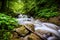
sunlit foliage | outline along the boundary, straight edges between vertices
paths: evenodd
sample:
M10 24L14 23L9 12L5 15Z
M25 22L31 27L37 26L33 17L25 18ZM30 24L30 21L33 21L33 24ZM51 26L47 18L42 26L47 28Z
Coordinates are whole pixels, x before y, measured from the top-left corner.
M18 0L16 1L9 1L8 5L9 3L9 8L13 10L14 14L15 12L19 12L22 13L20 12L24 13L25 12L23 6L24 8L24 3L22 1Z

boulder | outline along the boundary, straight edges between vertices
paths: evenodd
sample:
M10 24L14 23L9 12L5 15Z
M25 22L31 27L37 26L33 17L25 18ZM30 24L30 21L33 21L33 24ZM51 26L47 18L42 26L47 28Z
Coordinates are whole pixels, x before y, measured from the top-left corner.
M27 36L25 35L29 33L29 31L23 26L25 25L21 25L21 27L13 29L15 30L13 31L16 31L19 35L23 36Z
M33 24L27 24L25 25L33 31L35 31L34 26Z
M41 40L38 36L32 33L31 34L25 37L24 39L27 40Z
M33 31L34 31L34 25L32 24L27 24L23 25L20 25L20 27L14 29L13 31L15 31L22 36L26 36L29 32L30 31L26 29L25 26L25 25L30 29Z
M32 33L31 33L29 37L27 38L30 40L41 40L38 36Z

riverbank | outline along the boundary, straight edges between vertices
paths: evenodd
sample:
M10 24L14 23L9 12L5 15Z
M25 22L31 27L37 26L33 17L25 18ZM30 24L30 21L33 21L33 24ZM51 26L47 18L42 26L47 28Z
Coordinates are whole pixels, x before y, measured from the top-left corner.
M60 16L56 16L58 17L54 17L47 19L43 18L39 18L40 21L45 22L53 23L59 26L60 26Z

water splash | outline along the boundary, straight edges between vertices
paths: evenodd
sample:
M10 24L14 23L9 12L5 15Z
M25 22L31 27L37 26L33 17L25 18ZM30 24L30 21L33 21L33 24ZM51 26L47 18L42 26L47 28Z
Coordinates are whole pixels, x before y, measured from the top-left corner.
M35 30L39 30L38 29L50 32L54 34L59 37L60 37L60 33L58 32L60 32L60 28L56 25L55 24L42 22L38 20L36 20L32 17L27 17L29 16L20 14L17 19L19 24L23 24L21 25L26 24L33 24L35 28ZM51 39L53 37L48 38Z

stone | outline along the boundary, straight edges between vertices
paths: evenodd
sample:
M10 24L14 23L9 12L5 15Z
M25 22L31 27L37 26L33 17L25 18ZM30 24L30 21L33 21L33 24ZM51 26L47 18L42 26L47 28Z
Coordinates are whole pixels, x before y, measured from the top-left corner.
M34 26L33 24L26 24L27 28L28 27L33 31L35 31Z
M21 25L21 27L15 29L16 33L17 32L22 36L24 36L30 32L23 26L25 25Z
M41 40L38 36L32 33L31 34L26 36L24 39L25 40Z
M31 33L29 37L28 36L28 40L41 40L38 36L32 33Z
M59 25L60 25L60 16L58 17L54 17L49 19L49 22Z

